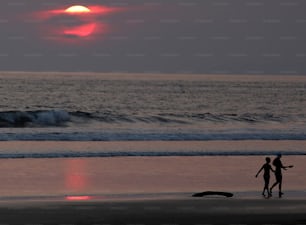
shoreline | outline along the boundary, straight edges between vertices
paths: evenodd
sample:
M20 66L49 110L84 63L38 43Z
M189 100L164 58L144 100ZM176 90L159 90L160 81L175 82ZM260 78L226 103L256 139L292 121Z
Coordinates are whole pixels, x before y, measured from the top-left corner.
M200 201L223 201L227 200L236 201L306 201L306 191L296 190L286 190L284 196L281 198L279 198L276 192L272 197L269 198L262 196L260 191L249 191L231 192L233 195L233 197L228 197L213 195L201 197L193 197L192 195L197 192L191 192L185 193L181 192L177 192L169 193L171 192L149 193L112 193L114 194L106 193L81 193L73 194L75 193L60 195L20 195L0 196L0 206L9 203L26 204L35 202L39 203L66 202L74 202L79 203L84 202L131 202L154 201L187 201L191 200ZM204 191L213 191L211 190L201 190Z
M193 157L199 156L203 157L218 156L258 156L275 155L279 153L288 156L305 156L305 152L306 141L300 140L280 140L276 141L270 140L244 140L240 141L236 140L226 141L210 140L212 141L0 141L1 148L0 153L0 158L6 159L43 158L82 158L99 157L103 158L122 157L132 157L136 156L143 157L170 157L183 156Z

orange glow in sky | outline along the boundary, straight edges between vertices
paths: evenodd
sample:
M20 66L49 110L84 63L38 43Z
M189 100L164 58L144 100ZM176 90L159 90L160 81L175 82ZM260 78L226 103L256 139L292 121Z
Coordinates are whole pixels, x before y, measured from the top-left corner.
M88 24L82 25L71 28L68 28L64 30L64 34L70 36L81 37L85 37L89 36L95 31L96 25L95 23L90 23Z
M64 43L70 42L74 44L76 40L83 40L87 37L99 38L100 36L96 34L103 34L110 29L108 29L108 24L101 22L100 18L113 13L122 11L123 8L98 5L72 5L72 6L49 10L47 11L42 11L34 13L33 16L42 21L44 21L44 26L41 26L42 35L47 36ZM60 21L72 21L72 23L68 24L63 23ZM85 40L91 40L94 38L89 38Z

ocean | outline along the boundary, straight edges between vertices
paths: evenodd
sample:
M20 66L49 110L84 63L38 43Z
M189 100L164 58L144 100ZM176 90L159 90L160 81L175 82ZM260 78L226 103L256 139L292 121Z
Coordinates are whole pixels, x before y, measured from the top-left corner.
M306 155L303 143L306 139L306 77L279 76L225 75L116 74L74 73L23 73L1 72L0 77L0 140L3 146L0 151L0 158L11 158L88 157L133 156L191 156L214 155L261 155L279 153L294 155ZM248 141L292 142L287 149L275 143L270 149L257 145L247 149L243 144L229 149L225 147ZM112 142L130 143L145 142L150 143L165 142L167 147L135 147L125 144L119 149L98 147ZM38 147L26 148L17 148L9 144L13 142L42 143L53 142L53 148L42 150ZM205 148L193 145L182 147L170 147L170 142L195 142L204 144ZM66 145L57 145L56 142L77 143L85 148L72 148ZM227 142L222 148L211 147L213 142Z
M256 198L262 189L262 179L255 179L255 174L262 165L266 156L274 157L276 153L283 153L283 165L294 165L294 168L284 171L284 185L286 198L305 198L305 191L306 180L304 176L306 148L305 124L306 106L306 77L274 76L251 76L136 74L55 73L9 73L1 72L0 77L0 92L1 98L0 109L0 201L33 199L66 200L73 196L82 196L86 199L98 199L187 198L196 192L211 190L234 192L236 198ZM275 180L271 176L271 184Z

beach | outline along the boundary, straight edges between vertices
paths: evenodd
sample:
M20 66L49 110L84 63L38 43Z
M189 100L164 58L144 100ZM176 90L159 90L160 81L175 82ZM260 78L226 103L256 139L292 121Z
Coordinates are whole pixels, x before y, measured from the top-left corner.
M101 224L112 224L116 225L129 224L147 224L151 225L164 224L182 224L186 225L197 224L249 224L253 225L268 224L272 224L301 225L306 223L306 217L305 213L306 207L306 202L299 200L285 200L281 202L277 200L264 201L260 200L243 200L221 199L186 199L182 200L166 200L119 201L112 202L106 201L74 202L50 202L46 201L0 206L1 219L1 223L10 224L80 224L84 225Z
M305 77L290 77L256 76L166 75L105 74L29 73L10 74L5 72L0 75L2 103L0 117L0 224L187 224L306 224L304 216L306 195L305 162L306 153L305 126ZM273 158L279 153L283 154L282 164L295 166L283 172L283 197L279 199L277 187L273 191L273 196L267 199L262 196L263 182L262 174L255 178L257 172L265 162L265 156ZM206 191L232 192L234 197L211 196L196 198L191 195ZM276 178L271 174L270 186Z
M220 0L196 1L127 0L122 2L90 0L84 1L2 0L0 10L1 42L0 65L0 225L306 225L306 74L305 15L306 1L298 0L276 1L253 0L235 1Z
M157 193L177 193L188 197L191 193L211 190L237 192L236 196L260 196L263 185L262 173L258 178L254 177L265 161L265 157L269 156L273 159L274 155L233 155L231 148L239 152L247 146L251 149L256 148L261 152L260 148L267 148L276 152L282 152L290 143L274 141L237 142L233 141L229 142L218 141L210 142L186 142L182 141L176 142L156 142L152 141L136 142L128 142L7 142L3 142L1 153L2 157L6 156L9 152L14 156L20 156L16 149L22 149L30 154L25 158L5 158L0 159L0 176L1 184L0 197L21 196L62 196L74 194L99 195ZM292 197L305 195L304 191L306 186L305 172L305 155L284 155L282 160L285 165L294 165L294 168L284 171L283 189L286 195L283 197ZM80 157L79 155L92 152L99 153L108 153L111 148L113 153L119 151L120 155L96 157ZM61 148L69 149L68 154L73 156L76 152L78 156L65 158L51 153L56 152L63 152ZM291 142L291 146L297 151L303 150L304 142ZM222 149L223 155L210 155L206 153L214 150L214 148ZM43 158L36 153L48 153L56 158ZM188 156L172 153L184 153L186 149L196 154ZM163 153L165 148L168 150L168 156L161 156L157 153ZM141 154L146 151L152 153L147 156ZM224 155L223 149L227 149L228 155ZM271 185L275 178L271 173Z
M262 175L255 179L255 174L264 162L265 155L256 156L200 156L116 157L38 158L6 159L0 159L0 203L1 223L10 224L134 224L306 224L306 195L305 188L306 180L303 175L305 170L305 156L283 156L283 164L293 164L294 168L284 171L283 198L278 198L277 188L272 198L266 199L261 194L263 183ZM226 191L235 194L231 199L220 196L211 196L196 198L191 195L202 191ZM101 147L118 145L118 143L106 143L95 143ZM167 146L191 145L190 142L171 143ZM28 143L34 150L44 143ZM16 149L22 144L27 148L26 143L15 143ZM166 143L157 143L155 147L166 145ZM142 148L143 143L134 143L134 147L139 144ZM147 142L148 147L155 142ZM270 182L274 182L273 174ZM49 149L52 142L48 142Z

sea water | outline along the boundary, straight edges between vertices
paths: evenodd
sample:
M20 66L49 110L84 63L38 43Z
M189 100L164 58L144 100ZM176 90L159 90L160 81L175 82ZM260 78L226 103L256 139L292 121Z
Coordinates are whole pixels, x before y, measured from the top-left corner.
M262 188L262 179L256 179L255 174L264 162L264 155L273 155L280 152L286 155L283 159L284 165L294 164L294 168L284 172L284 186L286 197L299 196L305 197L305 154L306 77L272 76L242 76L196 75L135 74L50 73L1 73L0 75L0 181L0 200L19 199L52 196L60 197L74 195L107 196L117 194L121 197L148 196L148 193L178 193L182 197L189 197L191 193L208 190L233 191L236 196L260 195Z
M306 138L306 77L274 76L191 75L141 74L41 73L8 73L2 72L0 76L0 139L2 146L0 153L1 158L12 158L35 157L39 158L58 157L85 157L130 156L169 156L224 155L250 155L273 154L279 151L286 154L302 155L306 153L302 143ZM226 142L230 143L234 142L279 141L297 143L295 148L283 148L278 144L274 144L272 150L255 145L247 150L242 147L225 148L231 144L225 144L218 148L211 146L203 150L202 145L192 145L188 148L188 142L213 143L211 142ZM125 143L145 142L151 148L133 146L116 149L114 147L100 148L97 142L122 142L122 146L130 146ZM22 145L17 148L6 140L16 142L22 141L46 143L53 141L52 149ZM156 150L153 143L162 142L185 142L185 147L160 147ZM83 143L83 148L72 147L74 142ZM56 142L69 142L70 145L55 145Z

